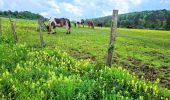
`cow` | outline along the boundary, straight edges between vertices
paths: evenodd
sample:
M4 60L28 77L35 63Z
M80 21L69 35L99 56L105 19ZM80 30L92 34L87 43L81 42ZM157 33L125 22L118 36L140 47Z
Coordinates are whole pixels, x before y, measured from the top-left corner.
M102 28L103 27L103 23L98 23L97 26Z
M82 18L81 21L77 21L78 26L81 27L81 24L84 28L84 24L85 22Z
M132 25L128 25L126 28L132 29L134 27Z
M89 28L93 28L94 30L94 25L93 21L90 20L88 21L87 22Z
M46 26L48 31L48 34L52 33L53 34L57 33L53 30L57 27L60 27L65 26L66 30L67 30L66 34L70 34L71 32L70 31L71 27L71 23L69 19L63 18L52 18L48 21L48 25Z

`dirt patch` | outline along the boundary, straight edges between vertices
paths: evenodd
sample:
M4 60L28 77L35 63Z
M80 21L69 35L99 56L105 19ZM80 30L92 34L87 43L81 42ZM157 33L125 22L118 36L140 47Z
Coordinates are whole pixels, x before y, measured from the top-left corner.
M144 54L155 56L156 54L156 56L163 55L163 54L157 51L146 51L148 52L144 52Z
M131 57L127 57L129 58L127 60L131 62L131 64L136 65L141 65L141 60L138 60Z
M169 74L170 72L170 68L167 66L162 66L161 68L160 66L160 71L164 73L165 74Z
M141 60L135 59L131 57L128 57L127 60L122 61L120 62L116 62L125 68L131 71L131 72L135 72L139 77L144 76L145 80L146 78L147 80L153 82L151 81L156 81L157 77L158 79L159 77L161 86L163 86L169 89L170 89L170 80L167 79L169 78L165 75L169 75L170 69L168 66L163 66L159 68L157 68L153 65L149 64L151 65L147 64L143 64ZM162 76L161 77L162 73L164 78L161 78Z
M148 66L150 65L142 65L141 68L142 72L145 73L144 76L146 79L149 79L149 81L155 81L158 77L159 79L158 74L159 74L156 69L153 69L155 68Z
M169 77L165 75L169 75L170 69L168 66L161 66L160 68L156 68L155 65L149 64L143 64L141 60L133 58L134 57L127 57L127 59L123 60L125 59L119 59L121 58L119 54L115 53L114 53L113 57L112 62L117 64L118 65L122 66L123 68L127 69L132 72L136 73L139 77L139 78L143 76L146 80L153 82L157 80L158 77L160 80L160 85L169 89L170 89L170 80L168 80ZM97 63L96 57L91 54L88 52L86 52L78 50L72 48L69 54L73 57L75 57L77 59L90 59L92 63ZM106 56L102 59L106 59L107 56ZM154 52L153 54L155 54ZM103 65L103 62L102 63Z
M93 62L95 62L96 61L96 57L91 55L89 52L85 53L86 52L81 52L77 50L73 49L72 48L69 54L73 57L77 59L89 59Z
M161 85L169 89L170 89L170 80L163 78L161 78L160 81Z
M161 74L162 72L162 77L164 78L161 78L160 83L167 88L170 89L170 68L167 66L161 66L159 71L160 71ZM167 80L167 78L168 78L168 79Z

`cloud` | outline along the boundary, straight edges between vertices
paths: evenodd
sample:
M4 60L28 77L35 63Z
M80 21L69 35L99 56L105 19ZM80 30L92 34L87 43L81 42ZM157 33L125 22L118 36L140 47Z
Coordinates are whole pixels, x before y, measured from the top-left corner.
M41 0L30 0L27 2L30 2L30 4L35 5L38 7L42 7L42 5L40 1Z
M114 9L119 10L119 14L122 13L127 13L129 10L129 2L124 0L107 0L104 2L108 2L104 4L102 8L103 8L102 11L102 12L101 16L105 16L112 15L112 10Z
M117 0L118 2L117 4L116 2L116 7L115 8L119 10L119 13L127 13L129 11L130 5L129 7L129 2L124 0Z
M68 13L72 15L78 16L82 16L83 15L82 12L81 7L80 7L76 5L71 4L71 1L70 3L55 1L57 0L50 0L46 1L40 0L32 0L30 1L39 7L41 8L39 9L43 9L40 14L44 16L45 17L66 17L63 15L67 15L65 14L66 12L68 17Z
M119 14L126 13L128 13L130 11L131 7L138 6L143 3L144 0L134 0L136 1L132 0L106 0L104 1L108 3L102 4L104 5L103 9L104 8L102 11L102 13L104 16L111 15L112 14L112 10L115 9L119 10Z
M47 4L48 4L57 12L55 13L60 13L60 7L57 5L55 0L50 0L45 2L47 2Z
M133 1L135 0L130 0L130 4L131 3L137 6L138 5L139 5L145 0L137 0Z
M92 18L96 17L103 16L111 15L113 9L117 9L119 10L119 14L122 13L126 13L130 11L133 7L137 7L141 5L144 1L148 1L146 0L82 0L84 1L80 0L14 0L0 0L0 8L3 8L3 10L16 10L20 11L27 10L35 13L39 13L44 16L47 17L68 17L66 18L72 17L76 18L77 17ZM161 2L168 2L168 0L161 0ZM9 4L10 1L10 6Z
M169 4L170 2L169 0L161 0L160 3L165 4Z
M66 11L73 14L78 16L82 16L83 15L82 12L82 8L78 6L72 5L73 4L63 2L62 4L61 2L61 5L65 11Z
M112 14L112 11L106 11L102 10L102 16L100 17L105 16L107 16Z
M3 0L0 0L0 8L2 8L4 4Z
M80 6L84 6L86 4L80 0L74 0L74 3L80 5Z
M49 15L50 17L49 12L42 12L39 14L45 17L49 17Z

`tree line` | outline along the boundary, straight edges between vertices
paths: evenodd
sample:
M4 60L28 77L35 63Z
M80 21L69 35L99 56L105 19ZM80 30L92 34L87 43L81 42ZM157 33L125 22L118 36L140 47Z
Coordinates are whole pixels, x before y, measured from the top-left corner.
M0 11L0 17L9 17L9 13L10 14L12 18L26 19L35 20L33 19L38 19L43 16L41 16L41 15L29 12L30 11L20 11L22 12L15 11L13 12L9 10L10 11Z
M124 14L120 14L118 20L118 27L125 28L132 28L149 29L153 29L166 30L170 30L170 11L168 10L162 9L164 10L156 10L148 11L136 12ZM97 25L99 23L103 23L103 25L107 27L110 26L111 26L111 22L112 16L108 16L104 17L96 18L92 19L93 20L95 25Z
M164 9L162 10L155 10L149 11L135 12L124 14L120 14L118 20L118 27L124 28L128 27L131 28L148 29L153 29L166 30L170 30L170 10L166 10ZM32 20L41 18L42 16L38 14L32 13L28 11L20 11L22 12L14 11L15 12L9 11L0 11L0 17L9 17L9 13L12 17L13 18L26 19L30 19ZM91 20L93 20L95 25L97 25L99 23L103 23L103 26L109 27L111 26L111 22L112 16L104 16L106 17L95 18ZM46 20L48 19L46 18L45 18Z

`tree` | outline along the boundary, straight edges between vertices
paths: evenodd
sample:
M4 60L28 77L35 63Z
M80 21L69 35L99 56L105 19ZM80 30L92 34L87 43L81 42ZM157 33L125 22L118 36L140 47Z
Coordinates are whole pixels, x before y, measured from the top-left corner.
M167 20L166 21L165 28L166 30L170 30L170 13L168 13Z

